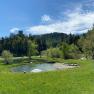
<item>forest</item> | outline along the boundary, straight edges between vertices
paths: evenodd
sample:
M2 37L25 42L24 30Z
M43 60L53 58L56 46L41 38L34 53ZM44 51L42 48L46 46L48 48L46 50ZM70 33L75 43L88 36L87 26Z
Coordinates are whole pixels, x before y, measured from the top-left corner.
M30 35L32 34L26 35L25 36L24 31L18 31L18 33L16 34L11 33L10 36L6 37L2 37L0 40L0 54L5 50L11 51L10 52L14 55L12 56L18 57L31 55L36 56L45 56L55 58L73 59L88 58L86 59L90 58L93 59L94 57L94 38L93 36L94 32L94 28L90 29L92 30L88 30L88 32L83 34L77 35L71 34L57 33L55 33L57 32L48 34L40 35Z

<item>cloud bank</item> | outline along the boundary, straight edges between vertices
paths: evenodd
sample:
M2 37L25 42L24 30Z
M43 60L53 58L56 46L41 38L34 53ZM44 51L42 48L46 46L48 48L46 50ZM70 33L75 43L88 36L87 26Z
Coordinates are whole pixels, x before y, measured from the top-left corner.
M44 14L41 18L41 20L40 18L41 22L45 22L47 23L43 24L44 23L37 25L26 28L25 32L30 33L34 35L36 35L48 33L58 32L59 34L59 32L62 33L70 34L70 33L74 34L78 34L85 33L90 29L91 29L94 23L94 11L84 11L82 8L82 6L80 6L74 10L67 10L69 11L65 12L65 15L61 15L60 18L61 19L56 20L52 19L49 15ZM15 32L20 29L16 28L13 28L12 30L11 28L11 32ZM66 19L63 19L64 18Z
M60 32L68 34L70 33L74 34L79 33L84 33L88 31L88 29L89 29L93 26L94 22L94 12L88 12L90 11L84 12L83 13L81 9L76 9L75 11L66 13L66 18L68 19L64 20L60 19L61 20L57 20L52 23L51 23L44 25L40 25L32 26L27 29L27 32L34 34L43 34L47 33ZM46 18L47 20L48 21L50 17L45 17L47 16L43 17L43 21L44 19L46 22Z

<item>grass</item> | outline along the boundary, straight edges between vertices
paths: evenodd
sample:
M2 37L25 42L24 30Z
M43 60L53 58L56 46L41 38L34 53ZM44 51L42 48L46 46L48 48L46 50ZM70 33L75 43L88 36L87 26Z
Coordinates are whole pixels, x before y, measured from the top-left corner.
M21 73L15 73L9 72L9 69L14 66L18 66L19 64L8 65L8 66L1 63L0 64L0 94L94 94L94 61L92 60L87 60L83 61L79 60L66 60L58 59L57 62L66 63L77 63L81 66L79 68L69 69L68 69L61 71L56 71L41 73L25 73L27 74ZM38 57L37 59L38 61L40 59ZM43 59L40 60L41 62Z

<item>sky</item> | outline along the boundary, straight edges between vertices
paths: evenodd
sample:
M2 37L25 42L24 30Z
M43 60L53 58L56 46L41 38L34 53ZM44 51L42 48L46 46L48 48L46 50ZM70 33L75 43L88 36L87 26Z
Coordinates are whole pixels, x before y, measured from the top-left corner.
M23 30L25 34L29 34L36 35L48 33L58 32L62 33L71 34L69 33L75 34L79 34L87 32L90 28L91 29L94 23L94 0L4 0L0 1L0 37L5 36L9 36L10 33L16 33L20 30Z

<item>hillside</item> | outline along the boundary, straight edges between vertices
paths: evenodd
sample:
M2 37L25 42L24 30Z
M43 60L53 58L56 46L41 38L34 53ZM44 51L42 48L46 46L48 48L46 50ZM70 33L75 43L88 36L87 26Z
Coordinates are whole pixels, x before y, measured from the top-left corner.
M49 47L55 47L59 45L60 43L65 42L69 44L76 43L79 38L79 35L75 35L69 34L69 35L64 33L60 33L54 32L56 33L52 33L40 35L34 35L33 38L39 42L39 40L44 41L49 49Z

